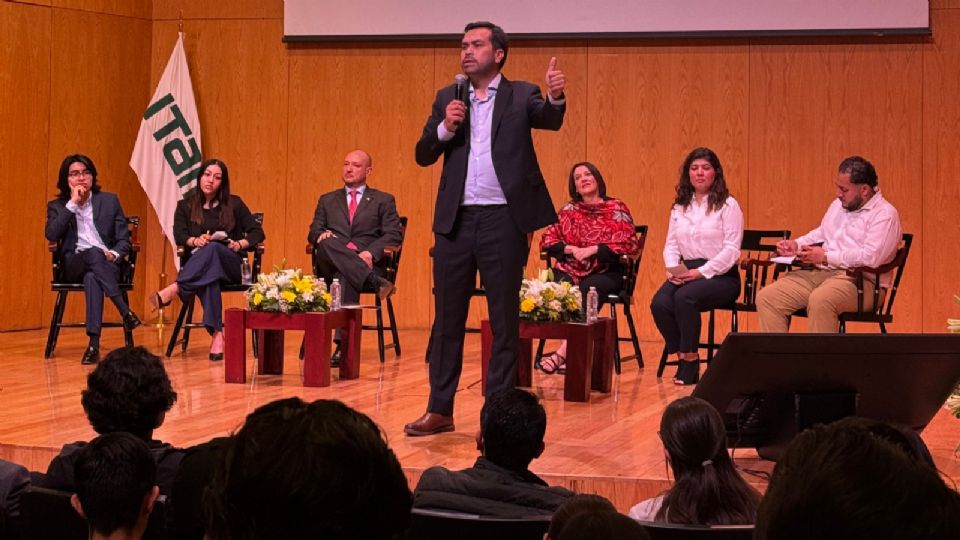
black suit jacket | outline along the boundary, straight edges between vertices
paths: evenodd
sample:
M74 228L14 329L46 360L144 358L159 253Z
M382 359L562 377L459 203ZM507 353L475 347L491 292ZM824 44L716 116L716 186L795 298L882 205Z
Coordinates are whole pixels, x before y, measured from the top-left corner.
M328 230L345 241L352 242L361 251L369 251L376 263L382 258L384 247L390 245L399 245L402 239L401 227L394 196L367 186L357 206L353 222L350 222L345 188L341 188L322 195L318 201L313 221L308 234L308 243L315 244L320 234Z
M239 196L230 195L230 204L234 217L234 227L229 231L225 231L231 240L238 241L245 238L250 245L249 251L265 240L265 233L248 208ZM191 220L191 198L180 200L175 210L173 231L176 244L185 245L188 238L197 237L207 232L208 227L201 223L196 223Z
M121 258L128 254L131 247L126 217L115 194L102 191L91 193L94 223L100 237L108 249L117 252ZM46 239L52 242L62 242L59 249L61 256L75 252L78 241L77 220L75 214L66 208L67 200L58 198L48 202L45 235Z
M503 77L498 87L495 99L491 131L492 160L496 174L507 201L510 213L517 226L524 232L529 233L557 221L557 216L537 160L531 132L532 128L557 130L562 126L566 105L553 105L544 99L538 86L522 81L510 81ZM469 115L451 140L443 142L438 139L437 128L444 118L446 105L455 97L455 84L438 90L432 111L416 147L416 162L422 166L432 165L443 154L444 162L435 208L433 230L439 234L448 234L453 228L463 197L469 154L470 136Z

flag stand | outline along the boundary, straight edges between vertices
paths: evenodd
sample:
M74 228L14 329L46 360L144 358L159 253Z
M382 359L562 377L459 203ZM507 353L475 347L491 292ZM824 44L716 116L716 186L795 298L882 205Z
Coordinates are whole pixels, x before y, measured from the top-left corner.
M164 288L166 285L166 261L168 249L167 245L168 241L166 236L162 235L164 247L162 251L161 269L158 278L159 283L158 290ZM166 320L165 315L166 307L159 307L159 312L156 318L148 323L149 326L162 330L170 321Z

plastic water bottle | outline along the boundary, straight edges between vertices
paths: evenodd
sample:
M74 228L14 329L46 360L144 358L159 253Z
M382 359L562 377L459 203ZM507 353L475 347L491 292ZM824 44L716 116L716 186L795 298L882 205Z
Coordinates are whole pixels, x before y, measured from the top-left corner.
M587 296L586 321L588 323L596 322L598 318L598 294L595 287L590 287Z
M242 284L247 285L252 285L252 274L250 266L246 257L244 257L241 266L241 270Z
M332 298L331 307L332 310L338 310L341 308L342 294L342 287L340 283L338 278L334 278L331 284L330 289L330 293Z

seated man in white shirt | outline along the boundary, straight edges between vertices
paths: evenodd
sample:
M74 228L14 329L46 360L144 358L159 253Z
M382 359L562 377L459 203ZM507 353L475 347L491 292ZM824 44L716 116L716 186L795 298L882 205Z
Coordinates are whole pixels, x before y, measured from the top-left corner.
M796 239L780 241L777 246L778 255L796 256L796 261L811 267L792 270L758 292L756 301L760 327L762 332L787 332L791 315L801 309L807 309L809 331L816 333L834 333L838 331L840 313L858 311L857 289L854 279L846 274L846 269L863 266L877 267L894 259L902 234L898 212L879 192L876 170L870 162L859 156L852 156L841 162L836 182L837 198L828 209L819 227ZM874 282L864 278L864 309L872 309ZM881 276L881 286L887 287L892 277L889 273Z

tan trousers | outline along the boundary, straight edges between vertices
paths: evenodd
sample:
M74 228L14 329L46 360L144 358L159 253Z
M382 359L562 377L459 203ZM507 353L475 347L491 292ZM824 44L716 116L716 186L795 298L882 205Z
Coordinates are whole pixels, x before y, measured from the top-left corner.
M839 317L840 313L857 311L857 291L854 278L847 276L844 270L794 270L781 275L775 282L766 286L757 293L756 303L761 332L788 332L789 316L801 309L807 309L809 331L815 333L836 333L839 329ZM864 310L871 310L873 303L873 283L864 279Z

